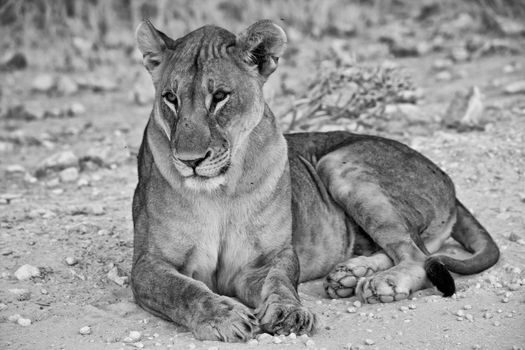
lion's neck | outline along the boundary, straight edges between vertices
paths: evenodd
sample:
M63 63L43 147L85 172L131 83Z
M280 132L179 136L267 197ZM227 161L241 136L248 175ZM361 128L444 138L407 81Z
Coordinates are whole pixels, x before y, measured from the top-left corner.
M238 164L232 164L232 168L225 189L228 194L237 194L247 192L252 192L260 187L264 187L264 190L268 192L274 189L284 172L288 172L288 162L286 141L279 129L272 113L266 105L263 118L246 139L244 143L240 148L239 155L236 157Z

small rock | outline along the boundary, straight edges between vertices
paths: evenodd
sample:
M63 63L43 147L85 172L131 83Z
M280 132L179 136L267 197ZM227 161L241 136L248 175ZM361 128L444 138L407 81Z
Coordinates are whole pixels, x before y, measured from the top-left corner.
M464 317L465 316L465 312L462 310L458 310L456 313L456 315L460 317Z
M465 318L469 321L472 322L474 321L473 315L469 314L466 314Z
M359 300L353 302L354 307L359 308L363 305L362 304Z
M498 321L494 321L493 325L497 327L498 327L502 324Z
M40 92L48 92L54 88L56 83L56 81L55 77L49 74L40 74L34 78L31 86L32 90Z
M452 73L446 70L440 72L435 75L435 79L438 81L448 81L452 80L453 76Z
M277 336L274 336L272 341L274 344L278 344L282 343L282 339Z
M509 302L509 298L507 297L504 298L500 301L503 303L508 303Z
M5 153L12 152L14 149L15 148L14 143L10 142L8 142L0 141L0 151L1 153Z
M354 307L349 307L348 309L347 307L347 312L350 313L356 313L357 311L358 310Z
M80 103L76 102L75 102L71 104L68 109L68 114L70 114L74 116L84 114L86 111L86 109L84 105Z
M9 71L22 70L26 68L28 64L26 56L20 52L9 52L1 58L0 67L0 71Z
M20 317L19 319L18 317L17 323L21 326L25 326L23 327L31 325L32 321L30 319Z
M11 174L18 173L26 173L26 169L22 166L17 164L13 164L6 167L6 172Z
M257 339L251 339L246 343L251 346L258 345L259 343Z
M297 337L296 333L293 333L293 332L289 334L288 337L289 339L293 339L292 340L297 338Z
M126 276L121 276L121 272L117 266L113 266L107 274L107 278L122 287L128 283L128 277Z
M453 61L449 59L436 59L432 64L432 68L437 71L439 71L451 68L453 65Z
M17 269L14 275L18 280L25 280L29 279L33 277L40 277L41 275L40 269L34 266L27 264L26 264Z
M61 182L72 182L76 181L79 177L79 172L77 168L75 167L70 167L60 171L59 176Z
M309 339L305 342L305 346L309 348L313 348L315 346L315 342L311 339Z
M471 310L472 308L472 306L468 304L466 305L464 305L463 308L465 310Z
M13 314L8 317L8 321L12 323L17 323L18 319L22 318L21 317L21 315L17 314Z
M139 341L141 339L142 335L139 331L130 331L128 336L131 340L133 342Z
M56 87L59 94L63 95L68 96L72 95L78 92L79 88L76 82L72 79L65 75L64 75L60 77L59 77L56 83Z
M510 232L509 238L508 236L509 241L513 242L517 242L520 238L520 236L513 232L511 234Z
M9 307L4 303L0 303L0 311L3 311L7 309Z
M189 343L191 344L188 344L187 348L190 349L196 349L196 345L193 343Z
M47 170L58 171L63 170L67 168L73 167L77 167L79 159L73 152L69 151L65 151L56 153L47 158L42 161L38 167L37 176L44 176Z
M91 327L89 326L85 326L79 329L79 334L83 335L87 335L91 334Z
M41 118L42 116L38 114L28 110L24 105L16 105L7 109L7 111L2 115L0 117L6 119L10 120L23 121L33 121Z
M480 129L480 121L484 111L483 97L478 87L474 86L467 91L461 91L457 92L448 107L444 115L443 122L447 127L454 128L459 130Z
M504 91L505 93L510 94L521 94L525 93L525 80L523 81L517 81L512 83L505 86Z
M78 264L78 259L74 257L66 257L64 261L65 261L65 263L69 266L73 266L77 264Z
M118 86L116 82L108 78L104 77L99 77L97 78L92 80L91 83L91 88L92 88L94 92L107 92L117 90Z
M408 307L409 309L414 310L416 309L416 305L414 304L409 304Z
M403 312L408 312L409 308L406 306L401 306L400 305L399 310Z
M261 333L263 334L259 334L256 339L261 344L270 344L273 340L273 336L267 333Z
M450 53L450 57L456 62L464 62L468 60L469 60L470 56L469 52L463 47L456 47L455 49L454 47Z
M399 116L402 118L406 119L411 122L416 122L424 120L425 118L424 114L421 109L417 106L413 104L409 103L399 103L397 104L390 104L385 106L385 114L395 116Z
M375 341L371 339L365 339L365 344L368 345L374 345L375 343Z
M519 283L511 283L507 285L507 288L511 291L515 291L519 290L521 286L520 285Z
M9 289L9 292L16 295L18 301L25 301L30 299L31 297L31 293L29 290L25 289L20 289L17 288L13 289Z
M131 345L137 348L140 348L141 349L145 347L145 345L141 342L134 342L136 343L132 343Z

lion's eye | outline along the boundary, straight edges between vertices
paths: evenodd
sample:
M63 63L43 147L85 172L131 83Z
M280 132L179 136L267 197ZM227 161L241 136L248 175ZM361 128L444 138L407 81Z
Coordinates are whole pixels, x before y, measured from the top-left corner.
M162 98L163 96L164 100L170 103L174 106L175 109L177 109L178 105L178 98L176 94L170 91L166 91L168 92L163 93Z
M218 103L224 100L228 95L228 93L224 91L218 91L213 94L213 101L214 103Z

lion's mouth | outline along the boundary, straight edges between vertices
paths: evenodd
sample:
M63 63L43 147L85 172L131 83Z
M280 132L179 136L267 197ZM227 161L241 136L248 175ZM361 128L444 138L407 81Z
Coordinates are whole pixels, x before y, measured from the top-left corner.
M201 187L216 187L225 183L225 175L230 167L230 151L226 149L204 160L197 165L193 167L186 164L175 157L172 157L176 169L184 179L184 183L194 188Z

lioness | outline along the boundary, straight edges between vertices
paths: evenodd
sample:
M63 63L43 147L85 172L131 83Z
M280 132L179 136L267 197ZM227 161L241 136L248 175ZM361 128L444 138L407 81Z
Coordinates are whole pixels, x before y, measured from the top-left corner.
M269 20L261 20L237 36L222 28L207 25L174 41L145 20L137 29L136 38L156 90L156 97L138 157L139 180L133 200L134 252L131 281L136 303L152 313L188 327L196 338L227 341L245 341L260 331L281 334L314 332L316 325L316 316L302 305L297 292L297 283L327 276L325 287L330 298L357 296L367 303L390 302L403 299L431 282L448 297L456 290L449 270L462 274L477 273L495 264L499 256L498 248L487 232L457 199L451 179L428 159L403 144L388 139L345 132L282 134L272 113L263 98L262 85L276 68L287 41L284 30ZM462 261L436 253L450 234L474 255Z

